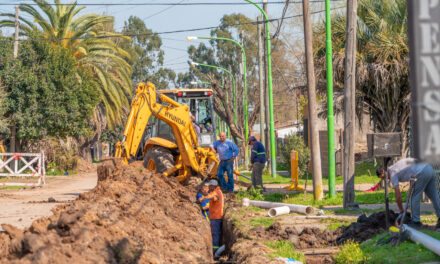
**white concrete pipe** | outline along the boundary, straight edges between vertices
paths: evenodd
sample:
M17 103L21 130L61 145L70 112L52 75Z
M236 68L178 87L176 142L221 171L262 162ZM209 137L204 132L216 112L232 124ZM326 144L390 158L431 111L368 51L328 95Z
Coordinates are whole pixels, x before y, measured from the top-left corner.
M440 256L440 241L413 228L409 227L409 226L404 224L403 226L403 230L408 232L409 238L414 242L422 244L427 248L436 254Z
M290 208L287 206L282 206L280 207L276 207L269 209L268 214L269 217L274 217L279 215L288 214L290 213Z
M254 206L266 209L270 209L276 207L286 206L290 208L290 212L300 213L308 215L313 214L314 210L314 208L310 206L298 205L282 203L273 202L259 201L254 201L247 198L243 198L242 201L242 205L245 206Z

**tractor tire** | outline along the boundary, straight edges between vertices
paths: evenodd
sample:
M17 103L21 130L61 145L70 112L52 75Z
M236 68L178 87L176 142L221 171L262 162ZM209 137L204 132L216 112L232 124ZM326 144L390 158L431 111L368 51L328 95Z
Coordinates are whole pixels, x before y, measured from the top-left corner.
M172 154L171 151L163 147L157 146L156 146L152 148L145 154L143 164L143 166L147 169L153 170L157 173L161 173L166 171L174 167L174 159Z

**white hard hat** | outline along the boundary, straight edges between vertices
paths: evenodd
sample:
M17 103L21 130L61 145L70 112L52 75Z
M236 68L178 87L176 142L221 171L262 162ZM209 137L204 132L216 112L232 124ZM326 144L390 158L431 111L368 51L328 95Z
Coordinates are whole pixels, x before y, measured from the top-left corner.
M209 181L208 185L211 186L218 186L218 184L217 180L213 179Z

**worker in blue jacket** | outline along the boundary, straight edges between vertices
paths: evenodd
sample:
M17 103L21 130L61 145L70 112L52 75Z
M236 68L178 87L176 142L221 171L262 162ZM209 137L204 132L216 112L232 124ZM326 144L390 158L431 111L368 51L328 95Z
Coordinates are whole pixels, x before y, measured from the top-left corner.
M265 149L262 143L256 140L255 136L251 136L248 141L248 145L252 145L251 156L252 178L251 176L252 182L252 184L255 189L259 186L264 190L262 178L262 176L266 161L266 158Z

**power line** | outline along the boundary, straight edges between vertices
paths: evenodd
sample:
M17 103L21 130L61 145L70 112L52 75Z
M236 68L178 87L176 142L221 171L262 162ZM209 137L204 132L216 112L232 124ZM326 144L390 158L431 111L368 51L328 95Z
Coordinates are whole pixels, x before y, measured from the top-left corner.
M61 6L79 5L80 6L140 6L183 6L206 5L251 5L247 2L198 2L182 3L183 1L175 3L48 3L44 4L28 3L0 3L0 6L8 6L23 5L21 4L36 6L42 5ZM267 2L267 4L285 4L285 1L274 1L272 2ZM326 0L313 0L315 1L310 1L310 3L322 3ZM303 1L291 1L288 3L297 4L301 4ZM344 2L344 0L329 0L332 2ZM258 4L263 4L263 2L255 2Z
M186 61L185 62L181 62L171 63L165 63L159 66L167 66L176 65L189 63Z
M216 29L221 26L212 26L210 27L197 28L189 29L178 30L159 32L146 33L134 34L130 33L118 34L107 35L93 36L75 37L55 38L42 38L22 39L18 39L18 41L46 41L67 40L90 39L112 38L127 37L146 36L159 35L180 33L189 32L208 30L212 29ZM266 20L249 22L243 23L239 23L228 26L230 27L244 25L255 24L253 25L276 21L283 18L276 18L274 19L270 19ZM284 19L288 19L300 17L303 15L301 13L300 15L296 15L284 17ZM315 14L325 12L325 10L318 10L320 11L311 12L311 14ZM1 42L10 42L15 40L9 39L4 39L0 41ZM337 10L346 6L341 6L336 8L332 8L331 10ZM170 47L166 47L169 48L183 51L187 51L186 50Z
M167 48L175 50L187 52L187 50L185 49L177 48L163 45L161 47Z
M187 0L181 0L181 1L164 9L153 14L141 20L145 21L155 16L167 11L168 10L176 6L181 4L185 1Z

